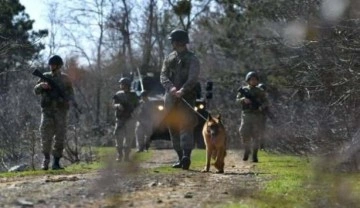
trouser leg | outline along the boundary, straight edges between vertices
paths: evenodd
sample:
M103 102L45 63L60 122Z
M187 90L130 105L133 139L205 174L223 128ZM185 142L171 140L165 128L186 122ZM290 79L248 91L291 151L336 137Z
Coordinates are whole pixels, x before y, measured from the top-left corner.
M124 135L125 133L124 144L124 150L123 148L124 155L124 159L125 161L129 161L130 157L131 147L134 141L135 136L134 133L135 132L134 130L135 124L133 120L132 119L128 119L126 122L124 130L125 130Z
M144 149L145 144L144 143L144 138L145 136L144 129L140 122L138 122L136 123L135 132L136 143L136 147L138 151L138 152L142 152Z
M193 131L189 128L185 129L180 131L180 137L181 147L183 151L183 157L181 161L182 163L182 169L187 170L189 169L191 162L191 153L194 146L194 140Z
M254 162L258 162L258 157L257 153L258 154L259 145L260 141L259 143L259 138L257 137L256 136L253 140L253 146L252 151L253 149L252 154L252 161Z
M48 170L49 168L50 158L50 154L48 153L44 153L44 158L41 168L43 170Z
M62 158L58 157L55 157L55 155L53 159L52 170L57 170L64 169L64 168L60 166L60 159Z
M172 141L173 147L178 157L178 161L174 164L171 166L174 168L181 168L182 166L182 162L181 162L183 157L183 153L182 149L180 145L180 138L179 134L176 130L172 129L169 129L170 136Z
M119 162L121 162L123 157L123 150L124 136L123 127L123 123L117 121L117 123L115 127L114 134L115 145L117 152L117 156L116 160Z
M41 139L41 143L42 153L44 154L44 158L41 167L44 170L48 170L49 166L51 149L52 149L52 145L53 137L55 133L55 127L54 118L53 120L52 116L49 116L44 113L43 112L41 119L40 129Z
M250 153L251 152L250 149L250 139L248 138L244 138L244 152L243 161L247 161Z
M55 125L55 129L54 146L52 152L53 156L56 158L61 158L63 155L63 150L65 145L66 139L67 124L66 117L66 112L60 112L56 114Z

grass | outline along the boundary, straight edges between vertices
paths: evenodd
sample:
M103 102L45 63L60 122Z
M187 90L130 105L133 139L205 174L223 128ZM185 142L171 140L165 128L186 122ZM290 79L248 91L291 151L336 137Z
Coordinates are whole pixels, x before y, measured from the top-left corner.
M315 190L314 190L307 186L305 182L311 179L313 176L312 168L310 163L307 158L295 156L272 154L261 152L259 156L262 162L256 166L255 171L262 173L267 173L266 175L262 176L266 182L265 186L255 198L255 205L261 207L308 207L309 197L313 195Z
M86 173L98 170L106 167L107 161L114 160L116 155L116 151L114 147L99 147L94 149L94 153L97 159L92 162L85 162L75 163L68 166L63 170L53 170L49 169L48 171L40 170L31 170L19 172L4 172L0 173L0 178L23 177L45 175L65 175ZM133 161L137 162L146 161L152 157L151 151L145 153L137 154L133 153Z
M287 155L266 153L267 152L260 152L259 157L261 162L256 165L254 171L259 173L258 175L259 179L263 184L260 190L240 203L233 203L224 207L257 207L261 208L280 207L320 207L331 207L335 205L342 207L356 207L360 200L356 197L360 195L360 174L333 174L326 172L321 172L315 171L313 160L303 157Z

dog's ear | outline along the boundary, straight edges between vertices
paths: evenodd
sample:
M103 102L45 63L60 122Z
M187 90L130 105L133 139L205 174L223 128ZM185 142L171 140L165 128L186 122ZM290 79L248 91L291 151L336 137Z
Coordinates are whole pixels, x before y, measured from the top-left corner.
M215 118L219 120L220 122L221 120L221 114L218 114Z
M207 121L208 119L208 121L212 119L212 117L210 113L208 113Z

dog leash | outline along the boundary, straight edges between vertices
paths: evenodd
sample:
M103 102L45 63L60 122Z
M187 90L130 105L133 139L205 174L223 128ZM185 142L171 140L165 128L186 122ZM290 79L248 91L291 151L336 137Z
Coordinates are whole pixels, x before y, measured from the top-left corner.
M183 98L181 98L184 103L189 107L199 116L206 121L208 119L206 118L194 109L193 106L192 106Z

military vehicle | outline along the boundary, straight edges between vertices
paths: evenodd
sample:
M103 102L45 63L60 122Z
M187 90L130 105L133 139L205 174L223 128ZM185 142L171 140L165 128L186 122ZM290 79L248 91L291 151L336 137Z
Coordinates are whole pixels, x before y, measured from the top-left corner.
M152 121L156 123L155 128L151 136L151 140L170 140L170 136L167 127L165 123L166 113L164 107L164 102L163 98L165 91L163 87L160 82L160 75L158 74L149 73L149 74L142 76L141 75L142 83L140 82L140 78L134 75L131 88L140 96L140 93L144 90L149 91L149 100L154 103L153 116ZM197 96L196 105L194 109L197 113L198 119L198 123L196 127L194 132L195 144L197 148L205 148L205 147L202 135L202 129L206 119L208 115L208 111L206 110L207 104L207 99L211 99L212 82L208 82L206 89L206 97L202 97L201 87L200 83L196 86Z

